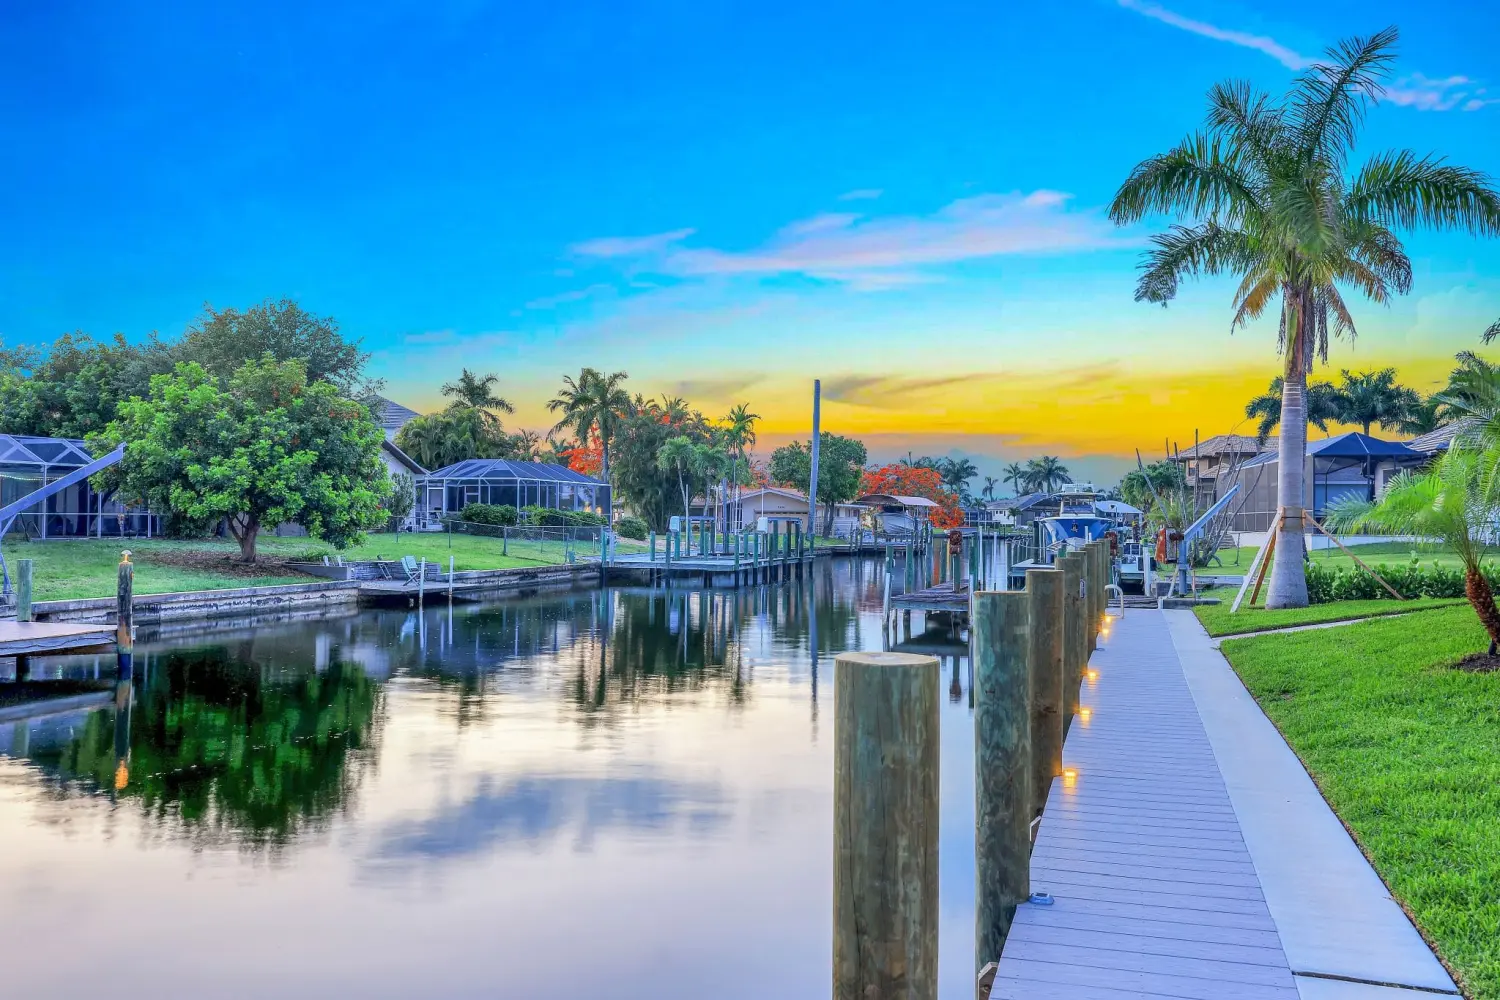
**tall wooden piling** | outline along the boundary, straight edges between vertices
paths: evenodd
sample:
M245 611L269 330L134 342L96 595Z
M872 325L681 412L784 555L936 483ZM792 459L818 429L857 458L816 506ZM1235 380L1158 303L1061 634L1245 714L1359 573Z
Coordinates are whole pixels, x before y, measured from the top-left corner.
M1026 572L1026 589L1029 599L1029 673L1031 680L1031 742L1033 774L1032 816L1041 814L1053 781L1063 773L1064 689L1065 573L1055 569L1033 569Z
M33 620L33 559L26 558L18 561L16 577L16 621L21 622L29 622Z
M846 653L836 657L834 761L835 770L833 1000L933 1000L937 997L939 756L939 663L935 657L895 653Z
M1096 647L1098 626L1097 621L1098 586L1098 542L1091 542L1083 549L1085 581L1084 594L1086 601L1086 652L1091 655Z
M118 681L127 681L133 678L133 565L130 561L131 550L123 550L117 573L117 628L116 632Z
M1031 594L1020 592L978 592L973 599L972 623L975 691L976 883L975 971L999 958L1017 906L1029 896L1030 824L1033 817L1033 777L1031 734L1030 630L1029 617Z
M1087 610L1084 592L1083 557L1081 553L1068 553L1059 556L1056 562L1064 575L1064 613L1063 724L1066 733L1079 707L1079 688L1087 658Z

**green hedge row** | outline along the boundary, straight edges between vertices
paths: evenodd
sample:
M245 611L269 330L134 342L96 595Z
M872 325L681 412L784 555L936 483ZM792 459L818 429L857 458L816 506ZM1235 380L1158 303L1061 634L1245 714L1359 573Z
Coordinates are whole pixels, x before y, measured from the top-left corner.
M624 516L616 524L616 531L622 537L635 540L644 541L648 538L649 526L644 519L633 516Z
M1383 564L1375 566L1376 571L1404 597L1461 598L1466 596L1464 571L1460 568L1433 564L1424 568L1416 558L1407 563L1394 566ZM1326 568L1315 561L1307 564L1306 569L1309 602L1315 604L1346 600L1388 599L1391 595L1369 574L1357 567ZM1500 587L1500 565L1485 565L1484 574L1492 588Z

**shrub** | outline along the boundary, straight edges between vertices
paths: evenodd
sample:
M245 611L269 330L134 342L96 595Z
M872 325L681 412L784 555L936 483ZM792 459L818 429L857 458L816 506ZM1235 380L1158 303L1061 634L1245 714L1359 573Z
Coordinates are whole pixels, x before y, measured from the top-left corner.
M510 505L496 505L476 503L470 503L463 508L459 515L459 520L471 523L498 526L515 526L518 522L519 514L516 508Z
M528 524L532 525L569 527L574 526L601 526L607 522L603 516L587 511L575 511L561 510L534 505L521 508Z
M617 533L622 537L640 541L646 540L648 536L648 525L644 519L633 516L621 517L616 526Z
M1334 600L1333 587L1335 572L1313 561L1305 567L1309 604L1329 603Z

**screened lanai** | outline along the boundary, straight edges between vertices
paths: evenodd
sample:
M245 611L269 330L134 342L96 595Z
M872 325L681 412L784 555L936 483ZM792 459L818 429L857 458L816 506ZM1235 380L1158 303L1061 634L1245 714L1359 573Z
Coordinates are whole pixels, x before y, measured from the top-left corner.
M147 536L160 532L156 517L145 510L125 506L114 501L111 495L96 493L87 480L70 486L17 516L10 530L37 539L76 537ZM0 434L0 507L12 503L92 461L92 457L82 440Z
M601 481L554 464L500 459L471 459L456 463L419 478L419 494L427 521L436 521L446 514L455 514L471 503L513 506L517 508L533 505L563 510L584 510L605 514L609 508L610 488Z

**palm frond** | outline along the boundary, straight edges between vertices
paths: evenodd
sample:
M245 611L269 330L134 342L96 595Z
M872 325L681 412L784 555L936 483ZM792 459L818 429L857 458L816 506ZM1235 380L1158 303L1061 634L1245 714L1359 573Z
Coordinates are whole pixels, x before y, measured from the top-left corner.
M1174 226L1166 232L1150 238L1152 246L1145 255L1135 297L1137 301L1165 303L1174 297L1182 277L1241 271L1254 264L1255 256L1252 245L1245 234L1210 221L1195 227Z
M1469 168L1446 164L1441 157L1419 157L1408 149L1376 155L1359 170L1344 202L1349 214L1404 228L1459 228L1473 235L1500 235L1500 195L1488 174Z
M1375 220L1346 217L1343 227L1348 257L1367 266L1392 292L1404 295L1410 291L1412 284L1412 266L1402 243L1390 229Z
M1230 147L1245 150L1257 166L1264 172L1272 161L1280 130L1280 110L1272 104L1269 95L1254 90L1251 84L1245 81L1226 81L1213 86L1208 93L1209 107L1207 125L1210 130L1224 135Z
M1498 337L1500 337L1500 320L1498 320L1488 328L1482 335L1482 342L1488 344Z
M1327 50L1328 62L1315 64L1298 79L1288 117L1303 162L1324 162L1342 168L1352 147L1368 106L1384 93L1383 80L1388 76L1395 57L1394 46L1400 34L1394 25L1368 37L1352 37Z
M1281 286L1275 275L1259 271L1247 273L1235 295L1236 312L1231 325L1231 332L1260 317L1269 303L1279 291Z
M1188 137L1174 149L1146 160L1137 165L1116 193L1109 210L1109 217L1118 224L1135 222L1148 213L1185 214L1199 217L1213 216L1231 224L1256 207L1258 198L1250 178L1245 171L1235 147L1224 139L1199 134Z

